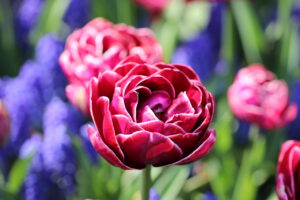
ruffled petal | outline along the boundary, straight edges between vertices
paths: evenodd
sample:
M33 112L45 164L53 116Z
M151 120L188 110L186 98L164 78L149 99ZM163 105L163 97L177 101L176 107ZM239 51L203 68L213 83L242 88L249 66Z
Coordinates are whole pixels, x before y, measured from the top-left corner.
M100 116L97 116L97 120L99 120L99 124L97 124L101 126L97 126L97 128L102 137L104 143L105 143L115 152L117 156L123 159L124 156L122 151L120 148L119 144L118 144L116 139L115 132L113 125L112 119L111 118L111 114L109 110L109 100L107 97L103 96L99 98L97 102L97 107L99 111Z
M166 123L163 122L159 120L155 120L157 121L149 121L141 123L139 123L140 127L141 127L145 130L151 132L156 132L161 134L165 136L168 136L176 134L183 134L187 133L180 127L174 124Z
M182 159L172 164L173 165L187 164L195 161L202 158L203 157L209 153L215 143L216 139L216 134L215 130L209 129L204 134L201 139L198 143L199 144L198 148L189 155Z
M168 164L173 162L181 158L183 154L179 147L166 137L158 133L152 133L145 131L140 131L129 135L118 134L117 138L124 152L126 163L133 168L139 169L144 168L147 164L151 164L155 166L160 166Z
M109 162L113 165L121 168L127 170L132 169L132 168L123 163L117 156L103 141L100 135L93 127L89 126L88 129L88 134L91 142L95 150L103 157Z

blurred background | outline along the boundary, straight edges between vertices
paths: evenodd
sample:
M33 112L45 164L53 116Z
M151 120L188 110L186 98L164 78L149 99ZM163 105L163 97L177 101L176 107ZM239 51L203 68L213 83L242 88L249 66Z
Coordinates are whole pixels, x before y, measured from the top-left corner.
M257 63L263 64L279 78L288 82L292 102L300 106L300 0L233 1L171 0L59 0L0 0L0 103L4 104L10 125L9 135L0 149L0 199L24 199L33 200L56 199L118 199L122 200L139 199L139 171L124 171L111 166L95 152L90 143L86 131L87 124L91 121L68 102L65 94L66 78L58 63L59 56L63 50L66 39L73 31L83 26L93 18L102 17L116 23L123 23L137 27L147 27L151 29L162 46L165 62L187 64L193 67L207 88L214 94L217 104L217 111L212 127L217 129L217 142L212 152L205 158L190 165L154 168L152 173L153 185L151 192L151 199L206 200L220 199L225 200L277 199L275 192L275 174L278 155L281 144L288 139L300 139L300 115L286 127L273 131L262 130L254 139L249 136L250 125L234 117L228 106L226 93L238 70L250 64Z

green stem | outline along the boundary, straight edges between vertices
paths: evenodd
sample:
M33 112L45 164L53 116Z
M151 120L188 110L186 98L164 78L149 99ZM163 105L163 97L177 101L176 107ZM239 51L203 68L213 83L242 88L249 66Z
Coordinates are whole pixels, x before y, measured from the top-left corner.
M149 165L144 169L142 171L142 176L141 174L142 182L142 188L141 190L142 200L149 200L149 193L151 185L151 166Z

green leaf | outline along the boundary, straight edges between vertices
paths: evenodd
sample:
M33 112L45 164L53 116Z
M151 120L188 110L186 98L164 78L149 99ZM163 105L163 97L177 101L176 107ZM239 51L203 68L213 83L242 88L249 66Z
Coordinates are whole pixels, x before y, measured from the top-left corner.
M210 4L206 2L205 2L196 1L186 4L181 21L179 26L180 30L180 38L184 40L189 38L193 36L206 26L208 22L210 14Z
M13 193L14 193L18 192L20 188L27 173L28 167L31 162L32 158L32 156L28 157L30 158L22 159L18 159L14 164L9 174L9 179L7 185L7 190Z
M241 38L244 51L245 52L248 63L258 62L262 62L261 52L266 48L264 47L266 46L264 37L263 32L260 26L258 21L257 16L251 6L252 6L251 2L245 1L231 1L231 3L230 3L239 32Z
M188 177L189 173L189 169L188 166L179 166L180 168L179 172L176 175L173 179L171 183L170 183L165 191L161 197L161 200L165 200L176 199L176 198L180 192L185 182Z
M35 44L39 39L41 37L49 32L58 34L61 29L63 25L63 17L68 6L70 2L70 0L59 1L53 0L47 0L44 6L44 8L38 24L30 36L32 43Z

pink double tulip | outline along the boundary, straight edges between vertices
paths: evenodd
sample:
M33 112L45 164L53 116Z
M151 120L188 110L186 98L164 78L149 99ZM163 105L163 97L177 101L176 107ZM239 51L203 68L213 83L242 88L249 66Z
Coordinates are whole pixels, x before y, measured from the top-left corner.
M8 113L6 108L2 100L0 100L0 146L2 146L6 141L9 135L10 129L10 121Z
M210 151L216 141L215 130L208 128L212 120L215 110L215 103L212 94L206 90L195 73L190 67L181 65L174 65L162 63L154 64L149 64L142 61L137 57L129 57L112 70L100 74L98 78L93 78L91 82L91 112L96 128L89 127L88 131L91 142L98 153L109 162L114 165L124 169L141 169L146 167L146 165L161 166L166 165L176 165L190 163L203 157Z
M276 180L276 190L279 200L300 200L300 142L291 140L286 142L282 145L278 161Z
M256 124L265 129L274 129L282 127L294 120L297 114L297 106L294 104L290 104L289 99L289 90L285 81L276 79L275 75L263 66L258 64L253 64L239 71L233 83L228 90L228 101L231 109L235 116L250 123Z
M120 61L128 56L137 55L151 64L162 60L162 54L160 46L149 29L145 28L138 29L124 24L119 24L115 25L105 19L97 18L90 22L81 29L75 31L68 37L65 48L60 57L60 64L69 81L69 84L66 89L66 94L70 101L82 111L87 114L89 113L88 108L88 101L89 93L88 88L89 80L93 77L98 76L98 73L113 69L118 63Z

